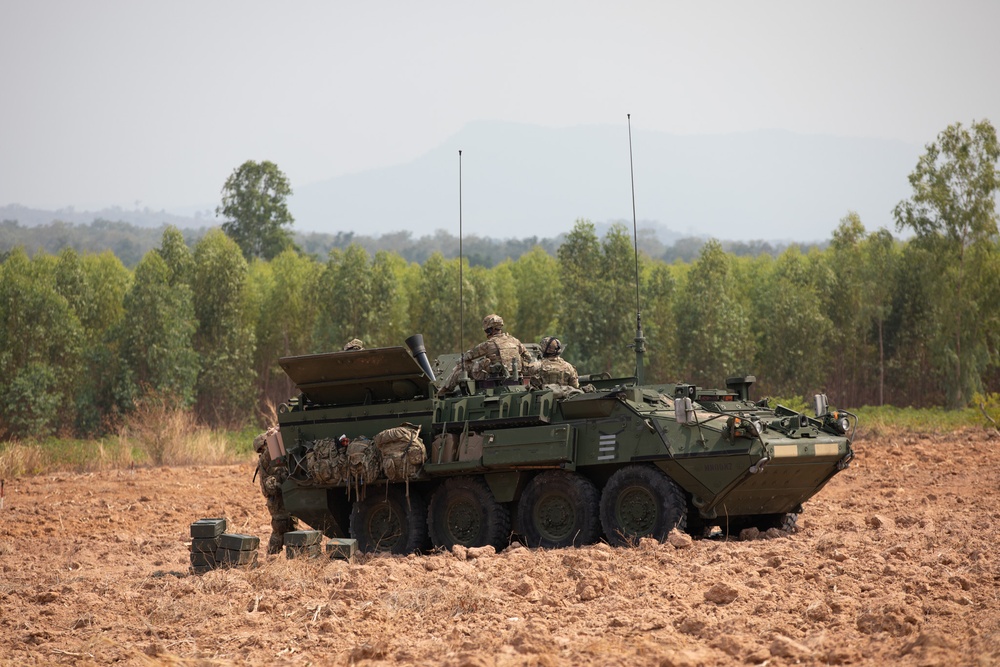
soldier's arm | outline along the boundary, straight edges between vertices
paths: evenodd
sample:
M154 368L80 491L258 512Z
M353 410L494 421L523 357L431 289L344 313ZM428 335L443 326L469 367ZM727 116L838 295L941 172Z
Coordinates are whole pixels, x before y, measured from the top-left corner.
M488 339L476 345L469 349L463 356L463 361L467 363L479 358L487 355L488 351L494 343Z

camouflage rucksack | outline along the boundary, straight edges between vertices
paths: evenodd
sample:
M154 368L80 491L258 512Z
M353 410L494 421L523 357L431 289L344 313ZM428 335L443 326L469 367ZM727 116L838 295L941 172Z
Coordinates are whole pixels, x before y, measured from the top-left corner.
M420 428L412 424L405 423L400 426L383 430L375 436L374 441L381 454L381 464L382 470L388 480L392 482L398 482L412 479L417 476L422 465L426 459L426 447L419 437Z
M350 442L346 451L348 492L350 493L350 486L354 485L356 497L360 498L360 486L369 484L377 479L381 471L381 456L379 450L372 441L363 436L359 436Z

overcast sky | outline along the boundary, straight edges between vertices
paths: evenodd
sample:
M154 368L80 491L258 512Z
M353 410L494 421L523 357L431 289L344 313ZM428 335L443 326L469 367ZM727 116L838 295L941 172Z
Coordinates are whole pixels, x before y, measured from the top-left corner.
M181 2L0 0L0 203L52 209L72 205L78 209L215 207L224 179L246 159L275 161L295 187L349 173L411 161L475 120L505 120L555 127L624 123L628 112L635 127L685 135L779 128L800 133L895 139L924 145L950 124L987 118L1000 124L1000 1L677 2L657 1L351 2Z

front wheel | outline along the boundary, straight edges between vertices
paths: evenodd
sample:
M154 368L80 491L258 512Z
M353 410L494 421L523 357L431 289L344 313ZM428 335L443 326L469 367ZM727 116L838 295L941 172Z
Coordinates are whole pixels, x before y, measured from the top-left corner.
M528 484L520 499L518 507L518 523L528 545L532 547L560 548L569 546L590 544L596 540L600 532L599 513L599 493L594 484L588 479L578 474L564 471L548 471L535 476Z
M417 551L423 546L427 536L426 513L426 503L420 495L412 491L408 499L402 489L392 486L380 487L368 487L366 497L354 503L350 519L350 534L358 543L358 549L363 552L389 552L395 554L405 554Z
M634 544L640 537L651 537L660 541L664 541L671 529L686 530L687 505L684 492L675 482L658 468L652 466L630 465L615 472L608 481L602 493L600 503L601 521L606 537L611 544L621 546Z
M510 514L507 507L497 502L485 481L479 477L454 477L446 480L434 493L431 499L428 512L428 527L433 546L450 550L456 544L468 547L492 545L499 551L508 543L510 532Z

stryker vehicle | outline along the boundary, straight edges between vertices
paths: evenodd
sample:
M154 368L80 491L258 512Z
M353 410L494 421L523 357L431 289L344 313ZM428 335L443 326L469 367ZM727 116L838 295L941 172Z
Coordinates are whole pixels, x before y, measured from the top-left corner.
M531 547L564 547L606 540L613 545L629 545L646 536L663 541L673 527L699 535L713 526L730 535L748 527L789 529L803 504L852 460L851 438L858 422L850 413L829 410L825 396L816 395L816 417L748 398L753 376L729 378L723 391L682 384L642 385L638 378L588 378L594 391L580 392L552 385L536 390L519 374L485 381L462 380L454 395L437 398L438 381L459 361L459 355L443 355L431 366L419 335L407 339L406 346L281 358L280 364L300 393L279 408L280 450L289 475L281 487L285 507L290 514L331 537L354 537L360 550L405 553L457 545L505 547L517 535ZM391 482L378 470L362 479L347 473L330 477L316 472L337 467L343 471L360 460L355 447L405 424L413 445L419 445L418 458Z

